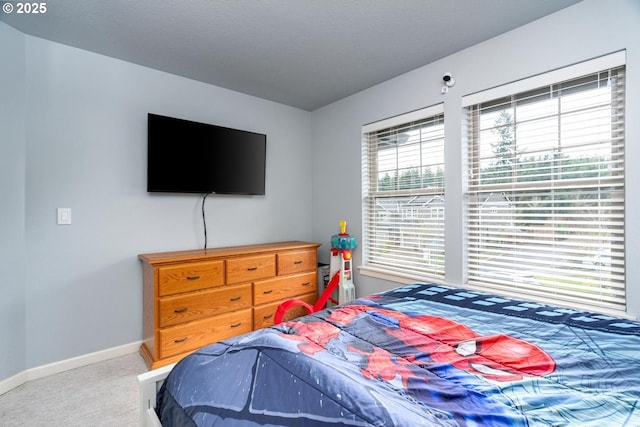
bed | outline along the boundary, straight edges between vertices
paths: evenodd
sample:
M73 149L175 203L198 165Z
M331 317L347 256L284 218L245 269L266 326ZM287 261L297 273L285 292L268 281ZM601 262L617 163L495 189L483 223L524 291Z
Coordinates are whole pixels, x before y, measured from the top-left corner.
M328 426L640 426L640 323L632 320L528 302L434 284L417 284L404 286L202 348L171 367L141 375L142 420L144 426Z

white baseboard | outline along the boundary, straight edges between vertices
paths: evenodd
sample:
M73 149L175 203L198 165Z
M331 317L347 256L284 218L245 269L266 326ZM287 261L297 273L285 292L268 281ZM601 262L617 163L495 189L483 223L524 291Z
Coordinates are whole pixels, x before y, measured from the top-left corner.
M23 371L15 375L4 380L0 381L0 395L1 395L23 384L28 381L28 376L27 371Z
M139 341L128 344L99 351L49 364L25 370L0 382L0 395L29 381L41 378L103 361L137 352L142 342L143 341Z

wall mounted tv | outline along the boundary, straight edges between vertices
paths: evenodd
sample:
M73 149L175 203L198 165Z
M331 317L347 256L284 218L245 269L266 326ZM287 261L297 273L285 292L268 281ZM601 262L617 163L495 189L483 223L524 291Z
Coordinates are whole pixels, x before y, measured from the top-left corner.
M147 192L204 193L258 195L265 195L266 135L262 134L201 123L148 113L148 149Z

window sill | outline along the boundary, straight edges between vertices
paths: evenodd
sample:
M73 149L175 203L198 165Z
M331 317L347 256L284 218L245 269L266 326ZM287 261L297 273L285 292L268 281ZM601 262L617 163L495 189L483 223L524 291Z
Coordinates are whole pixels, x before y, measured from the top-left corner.
M456 287L460 287L462 285L456 284L448 283L440 278L429 276L421 276L417 274L409 274L392 271L377 267L365 266L358 266L358 269L361 275L397 283L404 284L412 284L417 282L443 284Z

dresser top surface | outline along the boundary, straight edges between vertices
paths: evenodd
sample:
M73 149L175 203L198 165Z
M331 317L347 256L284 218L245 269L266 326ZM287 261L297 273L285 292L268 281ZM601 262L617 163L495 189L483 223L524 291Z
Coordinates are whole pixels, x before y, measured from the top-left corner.
M276 252L283 251L311 249L316 249L322 245L320 243L301 241L285 241L279 242L247 245L223 247L165 252L141 254L137 256L143 261L152 265L179 262L196 261L235 256Z

